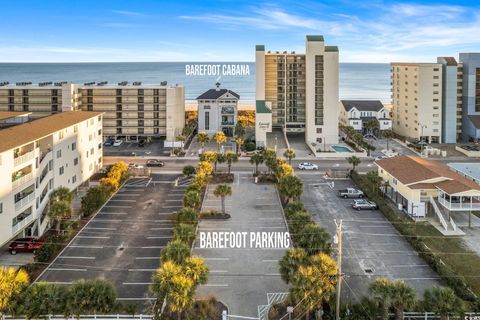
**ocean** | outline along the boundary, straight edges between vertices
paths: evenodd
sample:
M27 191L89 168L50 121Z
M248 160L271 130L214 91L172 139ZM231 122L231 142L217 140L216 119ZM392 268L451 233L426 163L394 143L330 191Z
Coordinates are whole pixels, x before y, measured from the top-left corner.
M31 82L35 83L50 81L67 81L81 84L93 81L97 82L104 81L115 84L122 81L139 81L145 84L158 84L162 81L166 81L171 84L181 84L185 86L186 100L193 100L199 95L208 89L213 88L216 81L220 82L222 87L230 89L238 93L243 101L253 101L255 97L255 65L252 61L248 63L250 72L250 76L186 76L185 69L187 63L171 62L140 62L136 63L0 63L0 82L7 81L11 83L20 82ZM390 68L388 64L346 63L340 63L340 99L378 99L385 103L390 103ZM243 62L210 62L207 64L246 64Z

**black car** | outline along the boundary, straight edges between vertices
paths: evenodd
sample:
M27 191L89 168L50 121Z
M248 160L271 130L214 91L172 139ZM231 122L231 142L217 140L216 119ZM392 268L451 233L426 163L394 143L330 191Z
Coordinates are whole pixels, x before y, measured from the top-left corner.
M162 167L166 164L165 163L159 160L154 159L150 159L146 161L146 166L149 167Z

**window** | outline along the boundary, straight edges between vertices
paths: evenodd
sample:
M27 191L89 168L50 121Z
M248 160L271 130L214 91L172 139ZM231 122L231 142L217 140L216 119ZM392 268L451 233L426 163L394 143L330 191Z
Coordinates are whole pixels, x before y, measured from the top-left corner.
M90 151L90 154L93 155L94 153L94 148L92 147Z
M316 128L316 132L317 134L321 134L322 132L322 128Z
M73 176L72 177L72 184L76 183L77 179L76 180L76 175L75 175Z
M0 213L3 213L3 204L4 203L0 202Z
M74 133L77 133L78 131L78 125L75 125L74 128Z
M63 175L64 173L64 166L61 166L59 169L59 175Z
M79 158L77 157L75 158L74 159L74 166L78 165L79 161Z
M73 142L71 147L72 149L71 148L72 151L76 150L76 142Z
M323 143L323 139L322 138L318 138L316 139L317 143Z
M205 112L205 130L209 130L209 122L210 124L209 112Z
M57 150L57 158L61 158L62 154L61 150Z
M63 139L64 137L64 133L65 132L61 131L59 133L59 140Z

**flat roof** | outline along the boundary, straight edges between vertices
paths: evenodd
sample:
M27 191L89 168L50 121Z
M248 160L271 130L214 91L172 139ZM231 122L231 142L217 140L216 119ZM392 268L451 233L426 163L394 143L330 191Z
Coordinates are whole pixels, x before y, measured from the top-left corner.
M306 37L307 41L317 41L324 42L324 37L321 35L307 35Z
M439 63L424 63L406 62L391 62L390 64L393 66L433 66L440 66L443 64Z
M480 163L448 163L447 165L454 170L460 172L460 173L473 179L477 182L480 182Z
M24 116L26 116L32 113L30 112L18 112L4 111L0 111L0 120L4 120L17 117Z
M134 85L132 84L123 85L113 84L107 84L100 86L96 85L87 85L76 83L67 83L69 84L78 86L79 89L120 89L124 88L129 89L153 89L179 87L183 87L183 85L177 84L169 84L165 85L157 84L159 85L151 84ZM54 90L54 89L58 90L62 89L62 86L49 85L47 86L38 86L38 84L24 85L8 84L10 85L0 86L0 91L1 89L32 90Z
M104 112L82 111L69 111L67 112L62 112L25 123L1 130L0 131L0 152L4 152L37 140L68 127L92 118L102 114Z

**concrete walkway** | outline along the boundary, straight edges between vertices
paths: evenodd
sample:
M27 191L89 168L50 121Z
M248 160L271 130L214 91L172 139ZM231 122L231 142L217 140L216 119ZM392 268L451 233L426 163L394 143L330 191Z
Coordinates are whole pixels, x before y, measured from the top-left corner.
M268 308L268 304L276 302L284 298L288 289L285 283L281 280L279 272L278 261L285 253L286 249L270 249L245 247L224 249L216 248L200 248L200 243L197 237L193 253L204 257L210 270L208 283L198 289L197 296L203 298L213 295L228 306L230 314L264 319ZM226 210L232 217L228 220L202 220L199 225L199 232L268 232L287 232L279 202L274 185L255 185L250 173L235 174L235 181L232 185L232 196L227 198L226 205ZM213 195L214 185L209 185L202 210L205 211L211 209L221 210L221 201Z

